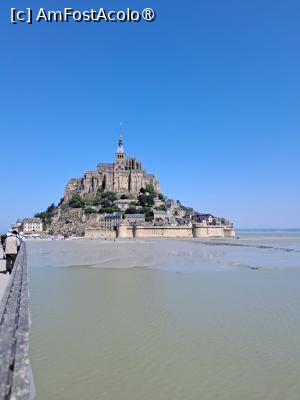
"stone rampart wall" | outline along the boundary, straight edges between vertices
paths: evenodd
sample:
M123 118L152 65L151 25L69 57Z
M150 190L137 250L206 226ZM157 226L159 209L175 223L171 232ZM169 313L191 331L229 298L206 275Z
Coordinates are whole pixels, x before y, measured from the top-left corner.
M179 237L192 237L192 229L191 227L167 226L157 227L159 226L136 226L134 229L134 238L153 237L178 238Z
M139 225L132 228L123 223L119 226L117 231L108 229L96 228L89 228L85 230L85 237L119 238L156 238L154 237L163 238L195 238L218 237L234 237L235 233L234 229L230 227L218 226L210 226L199 223L192 226L145 226Z
M229 227L227 229L225 226L224 231L224 237L235 237L235 231L234 229Z
M106 238L116 238L116 231L114 230L98 228L92 229L94 228L89 229L88 227L86 230L85 228L85 235L83 235L87 238L94 238L92 237L99 238L101 237Z
M193 237L197 238L206 237L224 237L224 226L211 226L204 224L198 223L200 224L194 224L192 229L193 233Z

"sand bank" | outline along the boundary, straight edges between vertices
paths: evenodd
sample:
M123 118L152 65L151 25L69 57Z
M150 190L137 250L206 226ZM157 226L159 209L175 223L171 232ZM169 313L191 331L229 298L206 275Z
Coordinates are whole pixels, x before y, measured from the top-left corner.
M27 242L29 252L33 257L32 267L46 266L53 267L80 266L87 266L101 268L155 268L173 271L227 271L242 268L258 269L263 268L300 268L300 261L299 240L283 241L279 239L264 239L258 241L249 239L208 239L204 240L192 239L150 239L122 240L86 239L59 241L50 241L36 240ZM38 258L40 266L35 264Z

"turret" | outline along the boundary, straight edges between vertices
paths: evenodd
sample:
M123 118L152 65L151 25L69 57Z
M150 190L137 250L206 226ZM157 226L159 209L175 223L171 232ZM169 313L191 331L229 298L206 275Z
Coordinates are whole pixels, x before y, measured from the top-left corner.
M117 237L120 238L128 238L128 223L125 222L127 221L122 220L119 226L118 225L117 233Z

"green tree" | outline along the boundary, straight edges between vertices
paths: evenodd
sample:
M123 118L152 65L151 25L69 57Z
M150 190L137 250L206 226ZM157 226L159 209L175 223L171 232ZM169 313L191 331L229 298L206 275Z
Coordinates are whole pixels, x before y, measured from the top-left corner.
M100 202L102 198L103 193L103 189L102 188L98 188L96 193L95 197L92 202L92 205L97 206L101 205L100 204Z
M85 206L85 202L84 201L80 196L79 194L74 194L70 201L69 202L69 206L73 208L83 208Z
M144 214L145 214L145 220L148 222L152 222L154 217L154 215L152 209L149 207L144 207L142 208L137 210L137 213Z
M45 210L47 211L36 213L34 216L34 217L39 218L41 218L43 223L44 224L46 225L50 223L54 214L54 212L56 209L56 207L54 203L53 203Z
M118 207L114 205L114 206L102 208L98 211L100 214L104 213L111 214L115 212L121 212L119 208Z
M154 201L155 197L153 194L147 193L143 193L145 194L140 194L138 197L139 205L141 205L143 207L150 207L154 205Z
M165 201L164 195L161 193L159 193L158 196L159 200L164 201Z
M102 195L102 198L104 198L110 201L111 202L115 202L113 201L117 200L117 194L115 192L107 191L108 192L104 192Z
M140 213L140 210L134 207L129 207L126 211L125 209L125 214L135 214Z
M55 209L56 207L54 203L53 203L47 208L46 213L52 213Z
M95 197L92 203L92 205L97 206L102 205L100 206L108 207L112 205L115 200L117 200L117 195L115 192L107 191L109 192L104 192L103 189L98 189ZM109 205L108 203L109 201Z
M154 189L153 185L147 184L145 190L147 192L151 194L156 195L155 189Z
M145 221L150 222L152 222L154 217L153 211L150 209L148 209L145 213Z
M102 198L100 201L100 202L99 206L100 204L102 208L107 208L112 206L112 202L105 198Z

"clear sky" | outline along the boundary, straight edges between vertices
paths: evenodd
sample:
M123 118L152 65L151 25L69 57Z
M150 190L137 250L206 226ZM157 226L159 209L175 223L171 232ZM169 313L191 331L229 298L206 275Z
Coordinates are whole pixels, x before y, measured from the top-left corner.
M112 162L116 148L119 122L123 122L124 145L128 154L138 157L149 172L156 172L164 194L200 211L227 217L239 228L300 228L299 150L300 144L300 2L295 0L269 0L153 1L40 0L3 0L0 5L1 79L0 91L1 173L0 198L0 231L6 230L15 220L45 209L50 203L59 201L68 178L81 176L86 170L94 169L99 161ZM56 10L67 6L82 10L101 7L117 9L153 7L158 15L155 22L121 23L9 24L10 7L32 7L34 11L40 7Z

